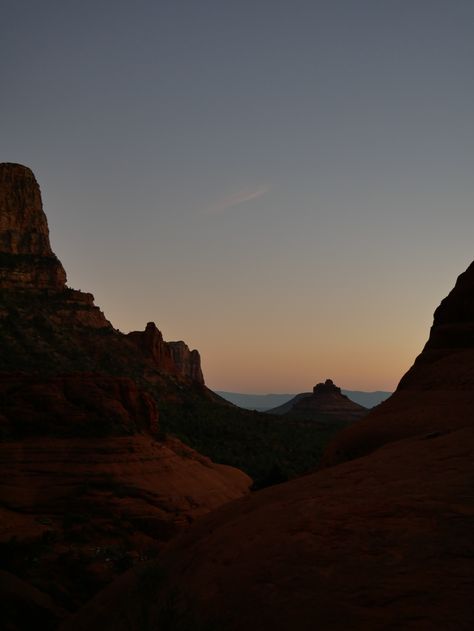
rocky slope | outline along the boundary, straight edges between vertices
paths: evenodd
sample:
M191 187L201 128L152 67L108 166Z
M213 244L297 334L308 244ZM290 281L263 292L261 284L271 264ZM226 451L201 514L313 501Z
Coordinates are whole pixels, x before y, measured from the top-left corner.
M168 546L158 565L152 563L129 573L95 599L63 627L69 631L91 628L113 629L194 628L265 631L309 630L394 630L467 631L474 626L472 599L474 584L472 531L474 526L474 445L473 384L474 269L472 265L437 311L429 342L391 400L341 434L329 456L348 459L365 451L365 455L245 498L216 511Z
M59 616L79 606L112 578L134 563L156 553L165 541L203 514L247 493L252 480L240 470L216 464L160 430L160 405L176 409L191 408L196 401L213 402L216 397L205 387L198 351L190 351L184 342L167 343L152 322L143 331L125 335L114 329L94 302L93 296L67 287L65 271L51 249L46 217L43 211L39 187L30 169L17 164L0 164L0 464L2 474L0 484L0 627L7 629L25 628L26 620L42 620L42 628L54 628Z
M358 420L367 414L368 410L362 406L352 401L346 396L341 393L341 389L334 384L329 378L324 383L320 383L315 386L312 393L304 393L298 395L286 403L276 408L270 409L267 413L280 415L287 414L293 417L311 420L320 420L350 422Z
M0 370L55 374L59 371L93 370L131 377L167 386L171 391L176 380L204 386L198 351L189 350L184 342L164 342L161 334L153 323L149 323L144 331L125 335L114 329L94 302L91 294L66 287L66 272L51 249L47 221L42 205L40 190L31 170L21 165L4 163L0 167L0 308L0 339L3 347L0 356ZM174 387L175 394L180 389Z
M51 597L58 607L72 611L125 569L144 559L154 557L165 542L200 516L222 504L245 494L251 481L237 469L215 464L173 438L162 441L151 440L147 434L137 434L126 437L66 438L33 437L1 444L0 459L2 478L0 485L0 546L2 568Z
M244 469L261 486L290 478L314 468L319 461L323 446L338 428L334 424L308 427L299 422L292 424L284 417L276 424L273 418L238 410L205 387L198 350L192 350L182 341L167 342L153 322L148 323L144 331L136 331L125 335L115 329L96 305L92 295L66 287L64 270L52 251L38 184L30 170L22 165L0 164L1 214L0 243L0 266L2 282L0 289L0 382L2 372L52 378L69 374L98 374L131 379L139 388L152 396L159 410L161 432L173 435L214 460ZM129 422L125 420L122 427L115 418L108 426L115 434L130 434ZM0 430L6 438L19 429L13 422L0 422ZM69 423L55 424L49 428L58 436L64 436ZM99 428L90 423L82 428L95 431ZM38 383L33 390L47 387ZM20 392L14 395L19 402Z

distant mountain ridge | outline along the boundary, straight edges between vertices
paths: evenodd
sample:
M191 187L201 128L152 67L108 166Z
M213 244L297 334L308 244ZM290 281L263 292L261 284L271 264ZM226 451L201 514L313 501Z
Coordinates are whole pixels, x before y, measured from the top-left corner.
M294 393L292 394L250 394L221 391L215 391L218 395L241 408L260 411L265 411L283 405L298 395ZM386 391L377 391L371 392L346 390L342 389L341 392L354 402L365 407L370 408L374 407L389 397L393 393ZM312 393L302 393L298 396L308 396Z
M313 386L313 392L308 395L300 394L288 402L270 410L266 413L274 415L282 415L297 419L309 421L337 422L350 423L359 419L367 415L368 409L350 400L347 396L342 394L341 390L330 378Z

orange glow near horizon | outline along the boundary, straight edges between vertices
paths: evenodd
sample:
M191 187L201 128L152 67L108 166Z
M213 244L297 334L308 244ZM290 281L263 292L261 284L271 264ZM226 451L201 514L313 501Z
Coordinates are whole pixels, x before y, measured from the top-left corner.
M393 390L427 341L434 310L472 260L474 169L472 53L474 2L405 2L354 2L304 2L300 3L240 2L230 10L225 2L150 2L124 3L111 15L100 3L76 3L60 12L54 2L3 3L4 55L3 81L9 95L1 101L4 122L0 161L29 165L39 182L51 235L51 245L66 270L69 286L90 292L113 325L122 331L141 330L153 320L167 341L182 340L200 352L206 383L213 389L254 393L304 391L328 377L345 389ZM48 46L38 46L39 33Z
M196 290L195 296L186 295L184 299L196 305L191 318L189 310L178 308L167 320L166 300L161 308L146 304L146 312L140 323L137 316L145 310L144 305L137 304L137 299L130 301L130 312L122 311L122 319L113 318L111 312L118 309L116 304L104 309L112 322L122 330L143 329L147 321L154 320L167 341L182 339L192 348L199 349L206 384L213 390L253 393L294 393L310 390L318 382L330 378L343 389L370 391L379 390L393 391L403 375L409 368L427 340L433 312L439 301L433 299L429 308L419 304L405 309L393 310L393 299L389 302L386 298L372 304L353 302L351 312L343 309L340 302L333 301L334 315L328 304L325 309L295 311L291 304L281 305L268 321L264 308L263 319L259 312L264 306L264 301L253 300L252 306L237 311L230 300L222 300L218 309L209 307ZM408 302L420 292L405 293L404 301ZM161 311L161 319L152 315Z
M152 255L162 255L162 265L147 266L140 258L121 261L120 272L113 265L99 276L95 272L93 258L85 261L80 250L81 275L70 274L69 285L89 289L114 326L123 331L143 330L148 321L154 321L167 341L184 340L189 347L200 352L205 382L211 389L247 393L294 393L310 390L317 382L330 378L343 389L370 391L380 390L393 391L427 341L435 308L452 288L457 277L470 261L463 254L422 264L409 257L388 266L385 258L354 259L351 253L331 258L330 273L323 253L317 253L325 267L318 266L317 258L310 266L307 250L297 256L267 250L268 260L251 257L240 251L235 259L226 244L218 242L214 247L217 253L204 249L196 250L196 259L191 266L188 260L175 258L172 270L168 264L166 247ZM78 269L57 251L68 271ZM346 271L352 266L351 280Z

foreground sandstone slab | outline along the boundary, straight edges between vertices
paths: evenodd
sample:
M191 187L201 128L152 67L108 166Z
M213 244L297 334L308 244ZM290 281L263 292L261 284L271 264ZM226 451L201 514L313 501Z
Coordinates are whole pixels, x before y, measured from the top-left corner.
M63 627L71 631L99 628L109 630L161 628L168 617L207 622L210 628L234 630L281 630L346 629L469 630L474 622L471 599L474 582L472 571L474 514L472 491L474 480L474 428L468 428L434 439L403 441L383 448L371 455L262 492L216 511L171 544L156 566L149 566L124 576ZM148 626L139 626L145 617Z
M237 469L215 464L175 439L159 442L146 435L124 437L59 439L42 437L0 443L0 547L3 565L11 572L50 596L65 609L73 610L118 574L141 560L155 556L165 542L199 517L229 501L246 495L251 479Z

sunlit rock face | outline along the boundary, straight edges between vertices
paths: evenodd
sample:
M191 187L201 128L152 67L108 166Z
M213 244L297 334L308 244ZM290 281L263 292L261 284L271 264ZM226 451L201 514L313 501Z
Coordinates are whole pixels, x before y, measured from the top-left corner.
M66 284L66 274L60 262L51 250L47 220L43 211L40 190L33 173L25 166L3 162L0 166L0 288L7 289L61 290Z

